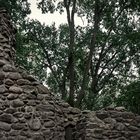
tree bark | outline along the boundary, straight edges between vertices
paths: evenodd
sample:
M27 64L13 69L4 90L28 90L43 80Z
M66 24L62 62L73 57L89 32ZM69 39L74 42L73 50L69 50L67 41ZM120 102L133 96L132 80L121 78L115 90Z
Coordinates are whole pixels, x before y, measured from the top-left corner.
M95 8L94 23L94 29L93 34L91 40L90 46L90 50L87 61L86 62L84 72L82 83L80 91L78 95L77 100L76 106L79 108L81 108L81 104L83 99L85 95L85 89L87 85L88 81L88 74L90 67L90 66L92 59L94 48L95 48L96 40L97 33L99 29L100 16L99 1L100 0L95 0Z
M74 80L75 82L74 73L74 52L75 40L75 36L74 21L75 10L76 4L76 0L69 1L65 0L64 1L64 2L66 9L67 15L67 19L69 27L70 38L69 51L68 61L69 69L69 75L70 85L69 92L68 103L72 106L74 106ZM72 9L70 12L70 5L72 1L73 7L72 5Z
M67 65L67 67L65 69L63 75L64 73L62 81L61 88L62 99L65 100L66 100L67 96L66 87L67 73L68 73L69 65Z
M100 16L99 11L100 11L99 4L99 0L95 0L95 11L94 22L95 20L94 27L94 31L93 36L91 42L90 48L90 52L88 57L87 64L85 67L85 68L82 84L80 92L77 99L77 107L79 107L80 109L82 101L85 95L85 89L88 82L88 74L92 60L93 53L96 42L96 36L98 31L99 25ZM112 30L113 30L114 24L113 24L109 29L108 34L105 41L104 45L102 47L101 52L99 56L99 59L95 67L95 71L93 75L92 76L92 83L91 87L92 91L93 95L95 92L97 94L98 92L97 87L96 87L98 83L97 84L98 80L98 69L99 71L101 61L105 54L105 52L104 52L107 41L110 35ZM121 14L124 11L125 7L126 6L122 7L118 14L114 19L114 23L115 23L115 21L119 18ZM91 96L93 97L95 95Z

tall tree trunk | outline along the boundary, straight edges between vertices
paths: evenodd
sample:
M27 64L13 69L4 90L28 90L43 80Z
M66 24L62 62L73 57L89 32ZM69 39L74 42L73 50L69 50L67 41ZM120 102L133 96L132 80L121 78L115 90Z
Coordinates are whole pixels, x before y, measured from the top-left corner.
M66 65L68 66L64 69L64 73L61 85L61 91L62 99L65 100L66 100L67 96L66 87L67 73L68 73L69 65Z
M91 40L90 46L90 50L87 61L86 62L84 72L82 83L80 91L78 95L77 100L76 106L79 108L81 108L81 104L83 99L85 95L85 89L87 85L88 81L88 74L90 67L90 66L92 59L94 48L95 48L96 40L97 33L99 28L100 15L99 11L100 13L99 4L99 0L95 0L95 8L94 23L94 29L93 34Z
M98 81L98 75L96 69L94 71L93 66L91 61L91 68L90 68L92 80L91 85L91 90L88 97L88 103L89 101L87 108L87 109L92 110L93 108L94 102L95 104L95 99L98 93L97 89Z
M114 24L113 24L109 27L108 32L108 33L105 40L104 44L102 45L101 52L100 52L98 61L95 65L94 63L95 67L94 65L94 71L93 68L92 63L94 62L91 62L91 69L90 67L92 80L91 87L91 92L90 94L92 95L89 95L89 101L88 99L89 103L90 101L88 109L92 110L95 103L95 101L98 95L99 90L98 89L98 83L99 85L98 81L100 76L100 74L98 74L102 60L105 56L107 52L108 51L112 48L112 44L109 44L111 45L107 47L107 48L106 50L106 45L108 41L108 37L109 38L112 31L114 27ZM119 11L118 15L114 18L114 22L115 24L118 18L119 18L121 14L124 10L125 7L121 7L123 8ZM117 54L113 54L111 60L110 58L109 63L116 55ZM106 64L108 64L107 62Z
M74 106L74 80L75 82L74 73L74 52L75 40L75 36L74 21L75 10L76 4L76 0L73 0L72 3L73 4L71 12L70 9L71 1L64 0L64 2L66 9L67 15L67 19L69 27L70 38L69 51L68 62L69 68L69 72L70 88L69 92L68 103L72 106Z

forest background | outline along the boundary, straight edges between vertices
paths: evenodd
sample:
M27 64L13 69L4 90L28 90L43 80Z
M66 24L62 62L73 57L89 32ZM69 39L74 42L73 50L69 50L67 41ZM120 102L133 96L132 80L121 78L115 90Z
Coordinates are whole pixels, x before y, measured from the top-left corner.
M16 42L17 64L25 68L31 74L35 75L37 79L41 81L50 88L50 90L60 98L66 101L72 106L82 109L97 110L107 106L125 106L127 109L136 113L140 113L140 0L37 0L36 4L37 7L44 15L58 13L65 16L66 22L59 25L55 23L48 25L37 20L28 18L31 14L30 1L26 0L0 0L0 7L5 7L11 15L13 24L17 27ZM77 25L76 20L77 18L87 25L82 27L82 24Z

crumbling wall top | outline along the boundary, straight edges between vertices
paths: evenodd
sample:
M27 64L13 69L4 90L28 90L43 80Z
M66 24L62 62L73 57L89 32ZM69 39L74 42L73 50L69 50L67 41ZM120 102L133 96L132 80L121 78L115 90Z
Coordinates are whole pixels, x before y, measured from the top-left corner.
M11 23L10 17L6 10L4 8L0 8L0 49L1 55L0 53L1 60L3 57L3 61L7 61L11 63L13 63L15 59L15 36L16 30L12 25L12 21Z

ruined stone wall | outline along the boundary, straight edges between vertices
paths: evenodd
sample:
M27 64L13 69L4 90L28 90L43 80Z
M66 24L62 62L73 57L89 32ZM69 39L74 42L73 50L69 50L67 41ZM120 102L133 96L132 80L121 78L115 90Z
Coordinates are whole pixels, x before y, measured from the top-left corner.
M15 31L16 31L13 27L11 23L10 18L6 11L4 9L0 9L0 59L1 57L0 62L0 64L6 62L8 64L9 62L13 64L14 59L15 55Z
M71 108L68 104L55 98L49 91L48 89L30 75L28 75L26 71L14 66L15 44L15 31L11 24L11 22L7 12L3 9L0 9L0 140L66 140L65 130L68 126L72 125L72 126L76 124L76 115L79 110Z
M83 111L83 112L77 124L77 129L76 138L80 140L140 140L140 116L132 113L133 112L127 112L124 108L120 107L116 107L118 108L109 108L94 112L88 111Z
M12 27L10 19L7 13L4 9L0 9L0 140L140 140L140 116L126 111L122 108L117 108L113 109L109 108L97 112L87 111L80 111L79 109L70 107L70 105L61 100L55 98L53 94L51 94L49 90L24 70L15 66L14 62L15 52L15 29Z

